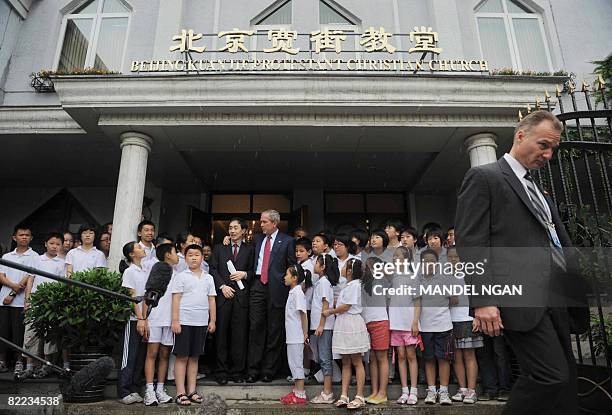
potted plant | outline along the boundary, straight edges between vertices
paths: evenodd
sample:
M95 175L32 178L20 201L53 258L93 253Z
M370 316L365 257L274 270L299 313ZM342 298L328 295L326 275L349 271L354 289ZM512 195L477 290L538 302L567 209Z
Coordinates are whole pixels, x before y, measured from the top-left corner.
M94 291L61 283L49 283L40 285L30 299L30 305L26 313L26 320L31 321L36 334L45 340L56 343L59 350L69 350L71 369L76 371L100 357L111 354L114 346L119 342L132 308L129 302L108 297ZM129 295L128 289L121 287L121 275L104 268L98 268L72 274L73 279L113 291ZM73 397L72 401L89 402L104 400L104 384L93 386L81 395Z

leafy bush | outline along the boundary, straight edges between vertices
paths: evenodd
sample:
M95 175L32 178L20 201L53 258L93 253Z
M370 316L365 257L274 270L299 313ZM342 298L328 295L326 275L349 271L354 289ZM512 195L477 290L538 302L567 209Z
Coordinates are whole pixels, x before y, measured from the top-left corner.
M37 290L30 298L30 305L26 313L26 321L31 321L34 329L38 335L46 341L56 342L60 348L65 349L84 351L88 346L97 346L111 349L119 340L132 308L129 302L111 298L90 290L61 283L46 283L39 286ZM121 287L121 275L103 268L98 268L72 274L73 279L113 291L129 295L128 289Z

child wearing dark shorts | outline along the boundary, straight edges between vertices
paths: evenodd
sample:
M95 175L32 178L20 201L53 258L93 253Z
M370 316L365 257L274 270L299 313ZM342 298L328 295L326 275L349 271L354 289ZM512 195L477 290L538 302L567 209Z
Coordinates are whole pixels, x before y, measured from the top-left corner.
M206 334L215 332L216 314L215 296L216 292L212 276L201 269L203 258L202 248L198 245L189 245L185 251L185 261L187 265L187 269L177 275L172 288L172 319L171 328L175 336L174 347L172 352L176 357L174 371L177 394L175 401L179 406L188 406L192 403L202 403L202 396L196 392L196 382L198 370L198 360L204 349Z

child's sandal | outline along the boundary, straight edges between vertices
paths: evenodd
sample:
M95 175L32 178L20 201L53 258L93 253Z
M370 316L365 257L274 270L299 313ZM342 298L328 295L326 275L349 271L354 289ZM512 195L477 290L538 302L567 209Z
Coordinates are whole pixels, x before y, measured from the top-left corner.
M190 401L197 404L201 404L202 402L202 398L197 392L196 390L188 395L187 396Z
M183 393L184 394L180 394L175 397L175 403L180 406L190 406L191 404L190 398L185 394Z
M353 401L349 402L347 405L347 409L358 409L366 406L365 399L361 396L356 395Z
M336 401L334 405L339 408L341 407L345 407L348 405L349 401L349 397L344 395L341 395L339 399Z

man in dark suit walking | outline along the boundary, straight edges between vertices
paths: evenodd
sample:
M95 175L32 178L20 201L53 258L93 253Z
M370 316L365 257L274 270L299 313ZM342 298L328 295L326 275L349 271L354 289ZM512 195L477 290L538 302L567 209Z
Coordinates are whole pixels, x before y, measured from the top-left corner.
M465 176L458 198L456 221L456 242L462 262L485 263L485 274L470 279L477 289L489 284L514 284L523 286L523 295L514 297L481 293L470 297L476 323L485 334L492 336L503 334L517 356L521 369L521 375L512 390L503 414L578 414L576 367L570 339L570 331L580 332L586 329L588 322L588 309L582 307L584 298L580 293L571 254L571 242L552 200L534 181L528 171L543 168L560 143L561 123L554 115L546 111L537 111L524 118L515 129L512 149L496 162L470 169Z
M263 382L271 382L279 365L285 342L284 317L284 310L288 295L288 288L284 285L283 278L288 268L296 263L294 239L287 235L279 232L278 225L280 221L280 214L274 210L267 210L262 213L260 218L263 234L254 237L255 249L255 277L251 285L249 318L250 322L248 356L248 373L247 382L252 383L256 381L261 373Z
M248 340L248 328L249 282L254 278L254 247L250 244L243 242L248 228L247 224L243 219L235 218L229 222L229 236L230 240L228 245L220 244L216 245L212 253L210 264L210 272L214 279L218 295L216 300L217 310L216 352L217 360L217 382L222 385L226 384L228 379L228 372L233 382L239 383L244 382L246 366L246 344ZM232 261L233 269L227 262Z

